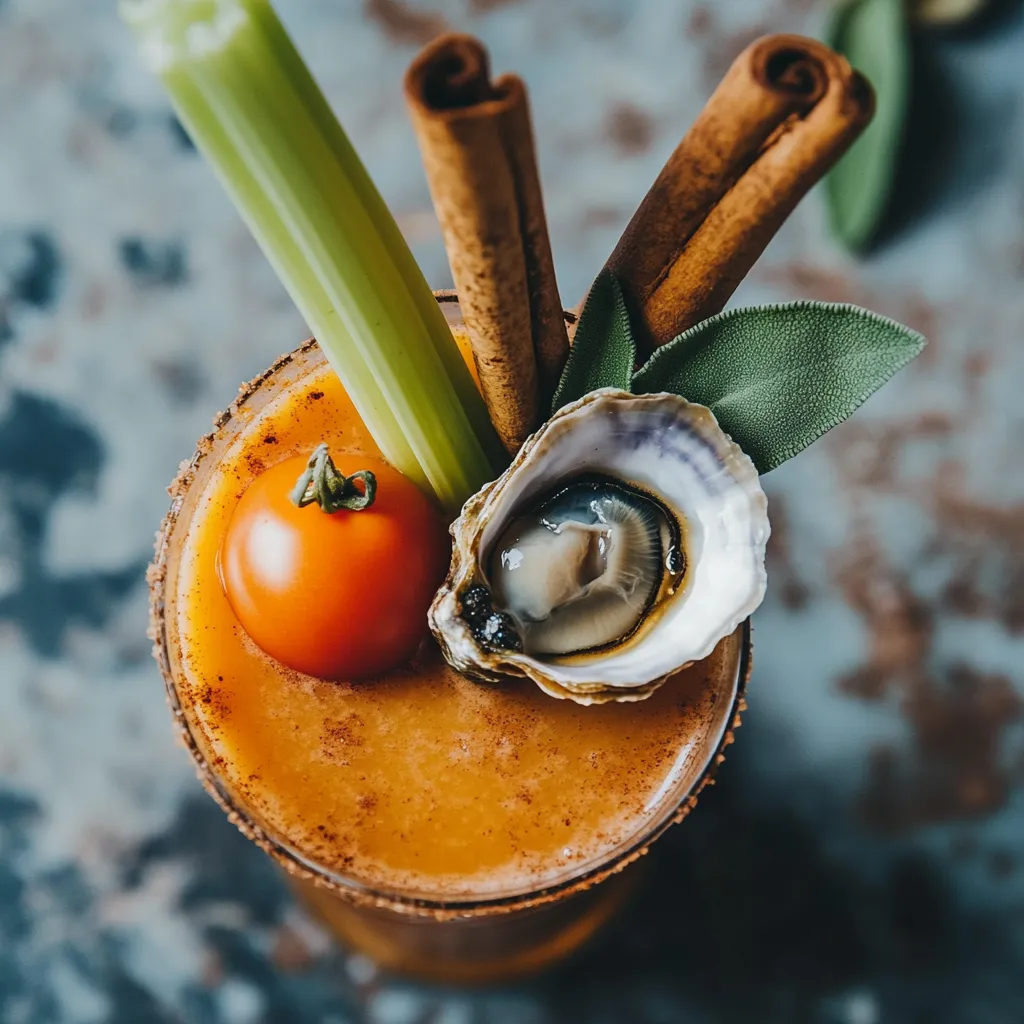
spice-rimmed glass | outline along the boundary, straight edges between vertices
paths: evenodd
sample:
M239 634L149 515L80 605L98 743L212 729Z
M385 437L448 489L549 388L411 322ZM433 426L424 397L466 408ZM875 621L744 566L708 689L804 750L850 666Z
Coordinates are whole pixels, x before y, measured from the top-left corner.
M257 771L243 783L229 765L203 702L215 701L216 681L196 681L187 632L201 628L181 615L190 585L187 551L190 534L206 513L207 496L226 467L285 396L315 391L315 382L328 371L316 343L309 340L247 386L200 444L172 488L173 502L159 535L151 579L152 626L156 652L176 722L204 785L240 829L286 870L301 897L342 941L365 952L387 968L441 982L484 982L504 980L547 966L574 951L610 917L625 898L636 870L624 872L670 824L684 817L718 762L738 720L750 659L749 623L721 642L714 654L686 675L681 700L690 700L692 729L674 743L672 768L628 831L594 847L593 856L534 868L530 879L487 881L475 875L448 880L442 892L397 876L391 879L325 863L321 848L279 826L280 817L268 812ZM442 294L437 296L457 338L465 345L465 332L455 297ZM286 748L267 752L275 758L288 758ZM284 457L272 444L266 458ZM487 807L483 808L480 828L486 827ZM260 471L250 458L251 474Z

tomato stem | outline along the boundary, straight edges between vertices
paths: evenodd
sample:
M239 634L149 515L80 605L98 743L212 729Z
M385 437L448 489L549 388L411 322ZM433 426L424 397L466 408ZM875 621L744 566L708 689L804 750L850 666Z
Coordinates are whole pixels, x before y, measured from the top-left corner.
M326 443L320 443L308 460L306 468L288 497L299 509L316 502L324 513L332 514L342 510L360 511L370 507L375 500L377 485L375 476L371 471L363 470L346 477L338 471L331 457ZM355 481L360 481L363 487L356 486Z

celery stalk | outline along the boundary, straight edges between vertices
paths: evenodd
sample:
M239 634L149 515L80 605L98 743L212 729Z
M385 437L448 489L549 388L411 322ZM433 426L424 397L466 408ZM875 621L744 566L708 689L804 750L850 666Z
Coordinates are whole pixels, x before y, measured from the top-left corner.
M308 324L386 458L452 511L493 475L499 449L484 406L442 315L398 228L268 0L121 0L121 13L137 35L144 58L162 80L184 125L213 167Z

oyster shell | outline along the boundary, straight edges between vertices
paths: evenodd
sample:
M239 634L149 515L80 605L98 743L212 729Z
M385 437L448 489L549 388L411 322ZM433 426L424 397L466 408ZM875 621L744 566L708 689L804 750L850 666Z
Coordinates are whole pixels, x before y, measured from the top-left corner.
M448 578L429 610L430 626L450 664L467 675L492 682L508 676L527 676L551 695L585 704L643 699L671 675L705 656L759 606L766 588L764 558L769 529L767 505L754 464L720 428L710 410L670 394L636 395L604 388L562 409L525 443L506 473L468 500L452 528L453 557Z

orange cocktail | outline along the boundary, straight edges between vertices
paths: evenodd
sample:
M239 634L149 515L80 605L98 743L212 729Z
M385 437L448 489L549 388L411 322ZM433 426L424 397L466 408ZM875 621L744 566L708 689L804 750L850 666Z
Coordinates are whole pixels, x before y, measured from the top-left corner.
M489 686L454 673L428 641L414 662L383 677L330 683L293 672L260 651L239 626L217 576L217 552L230 516L245 487L264 469L325 439L335 451L380 454L315 344L307 343L244 391L182 474L158 549L153 593L157 647L173 705L204 782L250 836L288 870L338 934L392 967L442 979L487 979L536 968L578 946L613 909L620 885L596 883L637 857L662 828L683 814L737 716L746 662L745 629L724 640L707 660L680 673L644 702L587 707L551 698L525 679ZM464 341L455 302L443 302L458 338Z

